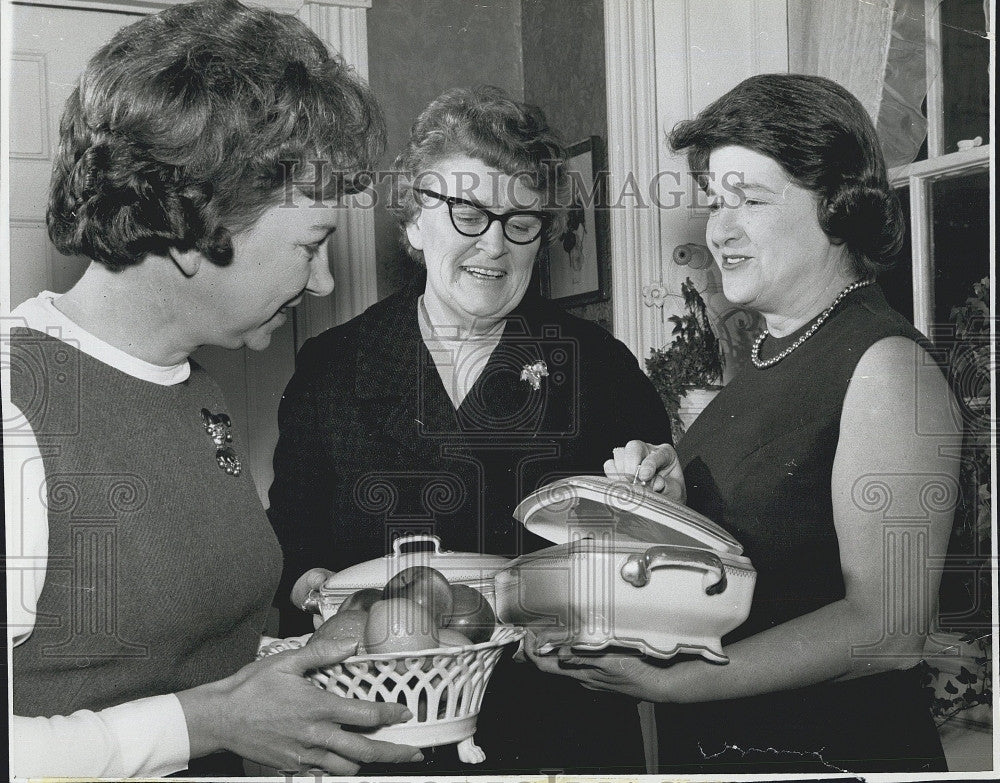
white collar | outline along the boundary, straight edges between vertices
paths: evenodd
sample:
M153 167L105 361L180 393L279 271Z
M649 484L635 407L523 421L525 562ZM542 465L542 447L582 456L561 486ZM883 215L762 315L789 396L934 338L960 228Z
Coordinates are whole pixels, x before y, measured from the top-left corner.
M138 379L165 386L173 385L186 381L190 374L190 364L187 360L171 366L156 365L131 355L102 340L80 326L55 307L54 300L61 295L48 291L43 291L37 296L24 302L12 311L9 327L23 326L61 340L103 363Z

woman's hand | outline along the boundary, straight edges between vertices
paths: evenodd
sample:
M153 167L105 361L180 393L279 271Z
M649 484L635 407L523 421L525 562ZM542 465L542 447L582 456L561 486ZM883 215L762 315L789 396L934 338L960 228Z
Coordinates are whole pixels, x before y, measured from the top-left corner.
M638 440L631 440L623 447L613 449L613 457L604 463L604 471L608 477L629 481L636 480L645 483L649 489L682 503L686 501L686 490L683 473L675 449L669 444L654 445Z
M310 592L321 587L329 577L333 576L335 572L322 568L313 568L306 572L297 580L290 593L290 602L297 607L304 610L304 603ZM323 623L323 618L318 614L313 617L314 628L318 628Z
M409 720L413 716L403 705L340 697L315 686L303 676L308 670L338 662L355 653L356 645L323 640L296 650L274 654L246 666L230 677L177 694L186 717L193 759L220 750L229 750L245 758L284 771L304 772L315 768L334 775L354 776L361 764L376 762L414 762L424 758L417 748L369 739L343 726L371 728Z
M538 652L544 641L529 631L525 638L523 648L528 658L543 672L570 677L577 680L587 689L614 692L646 701L662 702L671 700L667 687L670 677L669 667L651 663L641 656L624 654L575 655L569 647L560 647L551 652L543 654Z

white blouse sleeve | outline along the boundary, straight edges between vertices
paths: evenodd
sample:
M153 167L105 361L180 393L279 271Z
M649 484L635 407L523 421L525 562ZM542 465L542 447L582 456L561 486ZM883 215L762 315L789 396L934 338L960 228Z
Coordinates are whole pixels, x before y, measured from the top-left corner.
M97 712L82 710L68 716L30 717L7 715L10 720L9 752L11 777L161 777L187 768L190 750L187 726L179 700L170 694L132 701ZM34 630L36 608L45 580L48 549L48 525L44 466L37 441L23 414L5 395L3 441L8 637L8 660L13 660L13 648L25 642ZM16 677L13 664L7 671Z
M13 779L48 777L109 778L138 777L162 777L188 767L190 745L183 711L177 696L169 694L132 701L96 712L82 710L67 716L39 717L33 718L13 716L10 737L10 768Z
M22 412L6 398L4 404L3 448L7 595L8 640L15 646L26 640L34 628L36 606L45 580L48 549L48 523L46 503L46 482L43 462L35 436Z

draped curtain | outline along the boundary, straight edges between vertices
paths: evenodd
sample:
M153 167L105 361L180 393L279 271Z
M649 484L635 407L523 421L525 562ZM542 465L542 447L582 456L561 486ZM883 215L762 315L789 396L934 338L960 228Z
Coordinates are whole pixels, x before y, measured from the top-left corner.
M927 92L926 54L924 24L925 0L788 0L789 70L795 72L824 76L837 82L857 96L875 122L887 163L890 167L904 165L914 160L926 136L927 124L922 105Z

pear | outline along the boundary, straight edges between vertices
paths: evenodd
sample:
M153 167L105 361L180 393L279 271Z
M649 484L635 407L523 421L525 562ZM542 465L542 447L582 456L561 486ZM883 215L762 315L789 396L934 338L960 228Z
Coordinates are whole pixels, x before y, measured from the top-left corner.
M409 599L429 610L433 617L437 626L443 626L443 617L452 613L453 602L451 585L443 574L430 566L419 565L405 568L390 579L383 589L383 598L404 598Z
M453 604L451 612L443 617L444 628L455 630L463 634L475 643L485 642L491 638L496 626L496 616L487 599L476 589L468 585L456 584L451 586Z

